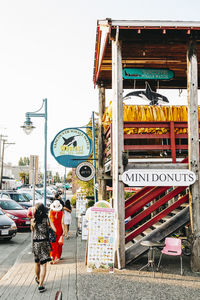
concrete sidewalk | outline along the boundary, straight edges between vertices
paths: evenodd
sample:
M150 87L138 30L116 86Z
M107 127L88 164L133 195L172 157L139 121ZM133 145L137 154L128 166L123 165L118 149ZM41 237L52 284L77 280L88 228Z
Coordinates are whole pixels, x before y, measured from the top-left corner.
M0 281L0 296L1 300L12 299L55 299L55 295L58 290L62 291L62 299L77 300L75 299L84 300L88 299L101 300L109 300L113 299L126 300L137 299L143 300L147 299L166 300L196 300L200 299L200 278L198 274L193 274L190 270L189 261L188 257L184 257L183 263L185 271L183 276L180 275L180 263L179 258L174 258L170 260L163 259L163 273L157 271L153 279L152 272L147 270L139 273L139 268L146 264L147 259L146 255L136 262L121 271L115 270L114 274L96 271L92 273L88 273L85 265L85 250L86 242L81 240L80 236L76 237L76 227L75 216L73 216L73 223L70 229L70 239L65 241L63 248L63 259L59 264L53 265L48 264L45 286L48 290L42 294L39 293L35 281L33 256L30 252L30 244L21 254L11 269Z

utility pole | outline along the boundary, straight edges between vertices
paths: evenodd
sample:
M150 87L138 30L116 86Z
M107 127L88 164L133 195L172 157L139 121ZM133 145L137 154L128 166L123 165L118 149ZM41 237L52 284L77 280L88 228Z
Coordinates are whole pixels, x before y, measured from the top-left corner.
M0 189L2 189L3 175L3 169L4 157L5 145L16 144L14 143L6 143L6 141L7 140L3 139L2 151L1 160L1 174L0 185Z

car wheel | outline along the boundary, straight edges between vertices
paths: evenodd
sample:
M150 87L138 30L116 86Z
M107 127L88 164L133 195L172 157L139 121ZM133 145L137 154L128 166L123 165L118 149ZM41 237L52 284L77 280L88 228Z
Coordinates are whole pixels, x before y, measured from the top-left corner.
M4 238L5 241L9 241L13 238L11 237L7 237L9 238Z

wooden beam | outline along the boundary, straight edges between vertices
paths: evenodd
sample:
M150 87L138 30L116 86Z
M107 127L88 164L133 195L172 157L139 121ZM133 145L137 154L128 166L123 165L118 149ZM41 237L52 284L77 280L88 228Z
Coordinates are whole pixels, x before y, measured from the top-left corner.
M169 169L167 170L174 169L188 169L188 164L186 163L128 163L125 167L125 171L127 171L131 169Z
M116 241L116 253L119 270L120 269L125 267L125 234L124 211L124 185L122 181L119 181L119 176L123 174L123 169L122 156L124 147L123 130L123 106L122 95L123 91L122 76L122 60L121 45L118 39L118 31L115 40L112 40L112 88L113 92L112 113L112 160L113 164L112 168L113 186L113 199L114 207L116 211L117 228Z
M99 89L99 119L98 142L98 201L105 200L106 200L106 181L107 180L103 179L105 173L104 168L104 154L103 156L104 150L104 137L102 120L104 112L105 112L105 88L100 86Z
M199 177L199 133L198 110L198 77L197 54L196 45L194 41L190 41L188 45L187 56L187 78L188 82L187 86L188 100L188 149L189 165L189 169L195 173L197 177L197 181L190 187L189 204L190 202L190 216L193 235L194 240L191 261L191 267L193 271L200 271L200 259L199 261L200 253L200 210Z

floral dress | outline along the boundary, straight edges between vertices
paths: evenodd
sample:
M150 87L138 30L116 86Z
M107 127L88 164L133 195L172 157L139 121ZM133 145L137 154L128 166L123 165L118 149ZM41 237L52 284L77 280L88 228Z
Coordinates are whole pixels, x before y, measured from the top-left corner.
M35 224L33 232L33 252L36 264L37 263L44 264L49 261L51 261L50 254L51 248L48 237L47 229L48 223L48 219L46 218L44 218L41 223L37 224Z
M60 259L62 252L62 245L58 243L59 240L61 235L63 235L62 222L63 215L63 211L57 211L59 212L53 211L51 209L50 214L50 218L54 225L56 229L55 235L56 237L56 242L52 243L51 244L52 250L50 254L50 255L54 261L56 259Z

